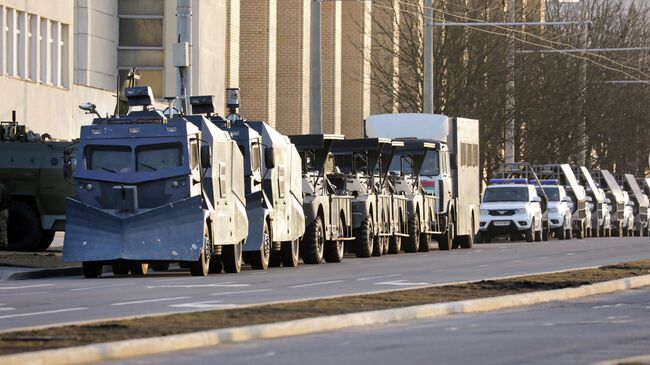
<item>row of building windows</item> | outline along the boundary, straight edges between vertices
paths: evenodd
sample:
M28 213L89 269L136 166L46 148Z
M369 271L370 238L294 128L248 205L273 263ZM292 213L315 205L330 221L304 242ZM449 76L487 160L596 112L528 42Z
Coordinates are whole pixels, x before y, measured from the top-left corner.
M59 87L69 87L70 82L69 67L69 36L69 25L33 14L0 5L0 73L10 76Z

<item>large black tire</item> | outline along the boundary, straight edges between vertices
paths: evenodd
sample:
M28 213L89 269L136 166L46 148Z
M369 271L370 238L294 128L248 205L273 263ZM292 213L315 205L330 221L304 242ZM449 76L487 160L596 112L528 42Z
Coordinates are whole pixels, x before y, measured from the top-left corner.
M373 248L375 239L374 234L374 226L373 221L371 216L368 216L362 223L356 235L355 244L355 253L357 257L369 257L373 252Z
M222 258L221 255L214 255L214 253L211 257L209 269L209 273L214 274L222 273L224 267L222 262Z
M374 237L372 251L372 256L373 256L377 257L382 255L383 253L383 249L384 237L378 235Z
M251 266L253 270L265 270L268 268L269 264L272 241L271 234L267 222L264 222L263 233L260 249L249 253L248 256Z
M413 253L418 251L419 247L420 227L419 216L417 212L409 219L408 225L408 229L409 235L406 240L404 247L405 252L409 253Z
M390 237L388 250L387 254L398 254L401 250L401 238L403 237L394 235Z
M469 235L459 237L458 241L459 243L460 248L465 249L471 249L473 246L476 239L475 234L476 234L475 227L474 218L472 215L472 218L471 231Z
M282 242L281 250L280 252L282 264L285 267L294 267L298 266L300 250L299 248L300 244L298 239L292 241Z
M559 240L563 240L567 239L566 221L567 220L563 218L563 223L561 227L557 229L557 237Z
M242 254L243 242L231 245L226 245L222 246L222 261L225 273L238 273L241 271L242 259Z
M38 251L44 251L48 249L52 243L54 239L55 233L55 231L49 230L42 230L41 240L40 240L38 248Z
M324 260L329 263L337 263L342 261L344 253L344 241L327 241L324 247Z
M581 239L585 238L585 228L584 223L581 223L580 228L578 229L576 233L576 237L577 239Z
M448 250L452 249L453 245L453 235L454 225L450 223L446 230L444 235L442 235L438 241L438 246L439 250Z
M113 274L113 275L117 276L121 276L128 275L130 270L130 267L128 261L124 260L117 260L113 262L112 262L111 266Z
M268 266L271 267L279 267L282 265L282 261L281 252L278 250L271 250L270 253Z
M84 277L89 278L97 278L101 276L103 269L103 265L99 263L95 262L82 262L82 268L84 276Z
M322 222L320 216L317 216L315 220L308 226L301 242L300 252L305 264L320 264L323 260L325 241L324 231Z
M34 252L41 251L41 242L43 231L41 227L40 216L36 210L26 203L22 202L11 202L9 208L9 215L7 227L8 231L8 239L9 243L8 248L11 251L25 251Z
M169 268L170 264L167 262L157 262L150 264L150 265L154 271L159 272L164 272L169 270Z
M203 242L201 249L201 253L198 260L190 264L190 272L192 276L207 276L209 272L212 254L212 243L209 235L209 231L206 224L204 227Z

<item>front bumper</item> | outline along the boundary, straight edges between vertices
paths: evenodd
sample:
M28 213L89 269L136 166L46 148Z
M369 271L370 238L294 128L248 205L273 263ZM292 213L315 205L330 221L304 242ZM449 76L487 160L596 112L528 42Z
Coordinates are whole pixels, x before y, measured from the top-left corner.
M507 233L526 230L530 228L533 219L529 216L524 214L516 214L509 216L497 216L481 217L480 222L480 231L496 234L505 234Z
M195 196L156 208L127 214L99 209L70 198L67 199L67 219L63 253L64 261L107 261L119 259L146 261L153 260L174 261L196 261L200 256L203 242L204 216L201 197Z

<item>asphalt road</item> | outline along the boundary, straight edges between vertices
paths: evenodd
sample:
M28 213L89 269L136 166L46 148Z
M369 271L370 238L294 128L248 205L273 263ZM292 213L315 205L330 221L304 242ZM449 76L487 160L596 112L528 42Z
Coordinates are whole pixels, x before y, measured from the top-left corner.
M483 364L582 364L650 353L650 289L641 289L572 301L548 304L500 312L451 316L437 319L383 326L374 326L314 335L199 349L115 362L106 362L101 365L127 364L131 365L190 364L197 365L206 364L309 364L314 365L341 364Z
M235 307L239 305L391 290L440 283L448 283L600 265L650 258L650 238L620 238L541 242L537 243L509 242L478 245L472 250L434 251L427 253L390 255L376 258L362 259L347 257L340 264L301 265L297 268L272 268L265 272L245 270L239 274L219 274L206 277L192 277L186 272L174 272L148 275L144 277L114 277L107 275L99 279L85 279L81 277L10 281L0 282L0 331L26 327L159 313L183 312Z

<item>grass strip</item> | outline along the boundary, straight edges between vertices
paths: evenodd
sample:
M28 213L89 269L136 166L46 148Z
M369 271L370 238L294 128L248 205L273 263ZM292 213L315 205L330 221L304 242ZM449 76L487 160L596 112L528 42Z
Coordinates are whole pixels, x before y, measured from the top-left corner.
M128 320L115 320L85 325L74 325L27 331L19 331L0 334L0 354L6 354L85 345L89 344L158 336L163 336L215 329L277 322L323 316L464 300L574 287L623 278L650 274L650 259L588 269L566 272L525 276L501 280L487 280L474 283L405 290L375 294L371 294L279 304L168 315Z

